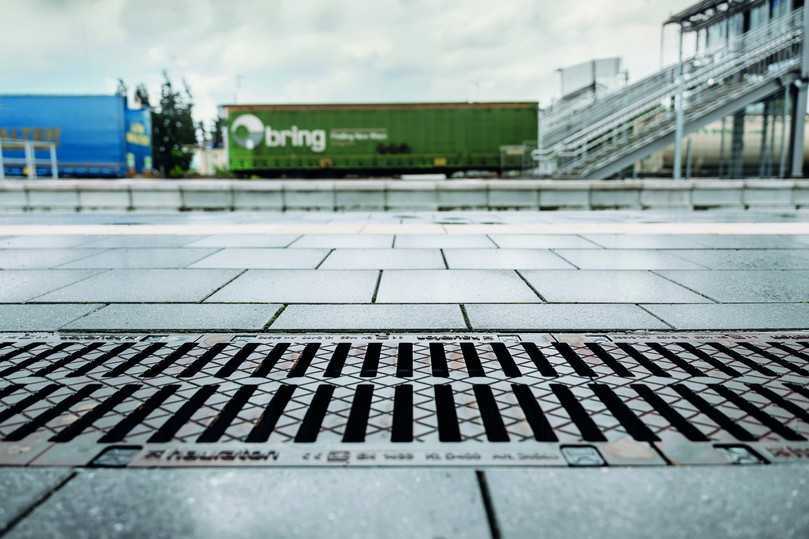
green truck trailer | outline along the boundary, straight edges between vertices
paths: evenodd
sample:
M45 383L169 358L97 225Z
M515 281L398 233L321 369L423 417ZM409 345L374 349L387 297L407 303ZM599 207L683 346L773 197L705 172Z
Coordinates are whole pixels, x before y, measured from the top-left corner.
M316 176L364 175L474 171L502 172L521 169L530 163L530 153L536 146L538 131L538 104L534 102L507 103L326 104L320 105L227 105L223 107L226 117L229 168L235 175L268 177L289 175Z

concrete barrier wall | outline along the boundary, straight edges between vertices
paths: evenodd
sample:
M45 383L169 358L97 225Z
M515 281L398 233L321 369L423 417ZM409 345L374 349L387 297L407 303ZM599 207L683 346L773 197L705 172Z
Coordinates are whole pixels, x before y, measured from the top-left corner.
M809 180L689 180L677 181L666 179L592 181L582 180L527 180L444 180L440 181L362 180L285 180L263 181L205 180L13 180L0 182L0 212L43 211L310 211L429 211L471 209L570 210L645 209L794 209L809 208Z

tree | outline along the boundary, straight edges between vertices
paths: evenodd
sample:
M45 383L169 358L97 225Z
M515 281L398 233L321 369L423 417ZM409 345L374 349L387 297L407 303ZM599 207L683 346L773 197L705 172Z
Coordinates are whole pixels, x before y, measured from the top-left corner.
M226 123L224 117L217 117L212 123L210 132L211 140L211 148L224 148L224 131L226 127Z
M148 90L144 84L140 84L135 88L134 98L134 102L142 108L145 109L151 109L150 97L148 91Z
M163 71L164 81L161 87L159 111L152 113L153 145L153 158L154 164L164 177L182 177L188 172L193 155L193 147L197 144L196 133L196 126L192 117L193 104L191 91L184 80L182 91L176 90L167 72Z

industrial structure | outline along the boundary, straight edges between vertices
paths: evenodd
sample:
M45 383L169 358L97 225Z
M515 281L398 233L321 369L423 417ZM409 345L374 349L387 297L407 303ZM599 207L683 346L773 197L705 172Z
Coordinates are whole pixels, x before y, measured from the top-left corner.
M0 95L0 178L7 176L25 176L31 178L46 175L50 177L120 177L151 171L152 165L151 114L149 110L128 108L126 98L119 95Z
M679 179L686 171L686 136L716 122L731 121L729 152L721 157L729 177L743 177L744 171L746 111L755 106L762 123L759 156L770 176L799 177L803 175L807 81L809 77L809 48L804 30L809 16L801 0L704 0L668 18L663 26L676 25L679 29L678 62L592 103L549 111L540 121L540 148L536 153L539 174L546 176L599 179L632 174L635 164L673 144L672 176ZM694 45L693 51L685 51L686 36ZM775 140L780 141L777 155L773 158ZM783 133L773 131L776 119Z
M531 152L536 148L538 103L534 102L513 103L427 103L381 104L261 105L228 105L224 107L230 172L243 176L320 175L336 176L352 174L399 174L411 172L435 172L450 173L469 170L498 172L521 171L531 164Z

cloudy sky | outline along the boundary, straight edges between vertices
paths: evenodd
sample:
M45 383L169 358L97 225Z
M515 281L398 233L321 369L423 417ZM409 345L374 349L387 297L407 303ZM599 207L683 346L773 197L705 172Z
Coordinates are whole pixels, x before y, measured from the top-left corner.
M621 56L633 80L659 68L660 23L671 13L690 5L694 0L414 0L45 0L2 0L3 26L0 36L0 93L111 93L121 77L132 87L144 81L156 96L163 69L187 80L193 90L199 119L214 117L217 104L237 102L311 102L525 100L547 101L559 93L557 68L598 57ZM674 54L674 34L668 36L666 50Z

